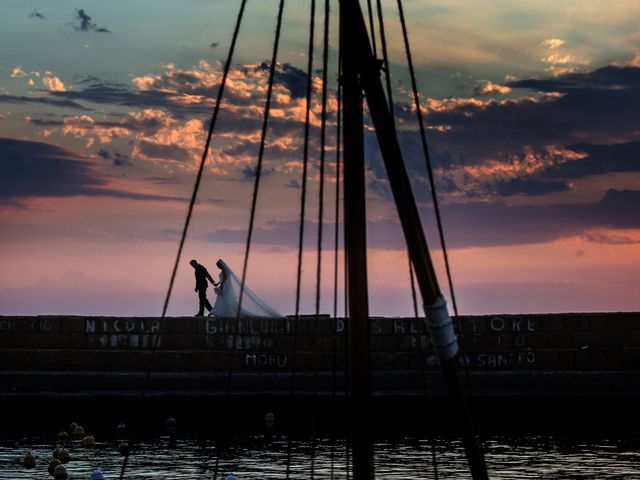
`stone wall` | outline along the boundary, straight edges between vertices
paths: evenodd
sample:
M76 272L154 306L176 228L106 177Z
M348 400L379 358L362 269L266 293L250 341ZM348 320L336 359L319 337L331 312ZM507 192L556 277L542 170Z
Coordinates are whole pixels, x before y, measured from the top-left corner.
M297 322L293 319L241 319L236 334L233 319L182 317L169 318L49 316L27 317L0 317L0 370L36 370L59 371L82 370L136 371L147 370L155 341L159 344L153 363L154 371L182 372L227 371L233 358L235 372L289 371L293 366L300 371L319 369L329 371L344 365L344 319L302 317ZM476 316L461 316L464 355L460 356L461 366L465 362L474 371L636 370L640 364L640 313L585 313L571 314ZM372 368L377 371L417 371L438 369L423 320L406 318L371 318Z

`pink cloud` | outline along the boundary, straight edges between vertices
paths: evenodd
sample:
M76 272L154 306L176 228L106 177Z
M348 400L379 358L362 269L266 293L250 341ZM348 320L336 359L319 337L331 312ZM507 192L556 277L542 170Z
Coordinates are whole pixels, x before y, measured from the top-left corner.
M18 66L12 69L11 76L12 78L27 77L28 75L27 73L23 71L21 66Z
M114 137L130 135L131 131L127 128L118 126L102 126L96 123L92 117L88 115L82 115L78 116L64 117L63 134L78 137L85 137L87 140L87 147L91 147L94 143L96 139L103 144L110 143Z
M45 76L42 80L45 85L50 91L57 92L62 92L67 91L62 81L58 77L52 76Z
M557 49L566 44L566 41L556 38L548 38L550 39L545 39L542 43L542 45L552 50Z
M496 93L502 94L506 94L510 92L511 88L507 86L494 83L490 81L486 81L483 85L479 87L474 90L474 94L479 95L497 94Z

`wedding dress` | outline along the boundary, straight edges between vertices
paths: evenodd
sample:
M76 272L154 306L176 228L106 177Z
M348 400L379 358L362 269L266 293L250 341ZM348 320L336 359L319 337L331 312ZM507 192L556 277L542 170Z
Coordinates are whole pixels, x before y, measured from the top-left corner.
M216 300L212 310L210 311L209 316L224 317L236 317L238 312L241 281L222 259L215 264L222 270L219 275L220 285L214 288L216 295ZM272 308L262 300L245 284L243 292L242 303L240 313L240 317L262 317L283 318L283 315Z

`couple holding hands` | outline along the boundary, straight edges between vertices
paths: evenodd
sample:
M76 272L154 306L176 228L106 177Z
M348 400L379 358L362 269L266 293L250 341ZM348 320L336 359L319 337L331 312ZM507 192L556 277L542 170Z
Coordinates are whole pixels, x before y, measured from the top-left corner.
M199 264L196 260L191 260L190 265L195 269L195 290L198 294L199 300L199 308L196 316L203 316L205 307L209 312L208 316L223 317L234 317L238 316L245 317L265 317L280 318L284 317L260 299L246 286L242 286L238 278L223 260L219 259L215 264L220 270L219 281L215 282L203 264ZM216 298L213 307L207 298L206 293L209 281L213 285ZM242 291L242 307L239 302L236 291Z

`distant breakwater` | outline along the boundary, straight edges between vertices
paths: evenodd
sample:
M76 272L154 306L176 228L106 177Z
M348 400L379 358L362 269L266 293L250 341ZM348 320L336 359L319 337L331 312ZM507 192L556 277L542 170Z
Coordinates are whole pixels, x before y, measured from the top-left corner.
M148 367L152 369L147 395L162 403L162 398L218 398L225 395L228 375L231 369L230 394L239 400L287 398L292 388L292 371L296 372L293 388L300 397L316 395L326 399L345 395L345 319L307 316L296 319L241 319L236 329L236 320L204 317L158 317L4 316L0 318L0 397L9 402L82 399L134 399L139 393ZM463 385L477 400L530 399L608 398L626 401L640 397L640 313L592 313L460 316L462 344L460 359L460 374ZM445 391L423 319L405 318L370 318L373 397L393 404L419 398L426 392L433 398L445 398ZM152 345L157 341L157 352L152 360Z

